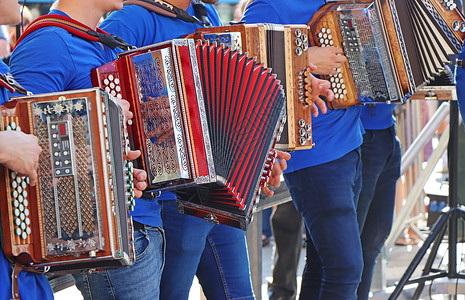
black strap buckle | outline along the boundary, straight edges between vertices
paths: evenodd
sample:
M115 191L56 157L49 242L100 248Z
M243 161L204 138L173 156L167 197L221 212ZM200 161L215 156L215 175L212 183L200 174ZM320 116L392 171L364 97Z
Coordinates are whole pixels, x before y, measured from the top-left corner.
M143 191L142 198L149 199L154 199L158 198L161 194L161 191L145 191L144 193Z
M465 68L465 60L461 59L457 59L456 64L457 67Z

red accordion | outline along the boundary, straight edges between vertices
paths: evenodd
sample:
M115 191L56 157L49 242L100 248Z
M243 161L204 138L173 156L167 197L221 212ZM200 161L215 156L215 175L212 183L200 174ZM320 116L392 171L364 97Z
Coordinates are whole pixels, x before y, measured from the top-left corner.
M258 61L262 62L268 67L272 68L286 90L286 108L287 122L276 146L277 149L292 150L310 149L314 146L312 135L311 91L310 72L308 68L308 29L306 25L249 24L229 25L231 26L209 27L198 28L195 33L189 34L189 38L204 40L224 45L253 57L257 57Z
M283 118L285 99L282 87L271 71L255 60L221 45L200 42L194 43L193 39L177 39L119 54L119 58L94 70L93 82L116 96L130 100L135 117L130 130L135 147L143 152L140 165L148 174L148 190L173 190L179 196L178 207L181 212L194 215L216 223L221 223L245 229L250 221L260 186L266 183L274 160L274 152L270 151L284 122Z
M128 141L124 117L120 108L108 95L99 89L84 90L28 96L14 99L0 107L0 130L20 130L37 136L42 152L39 159L38 182L33 188L28 184L28 180L5 168L0 168L0 192L6 197L6 201L0 201L3 248L5 255L28 267L50 267L51 272L74 272L85 269L99 269L119 267L132 264L135 258L132 230L132 222L129 216L129 207L132 190L130 186L132 168L122 157Z

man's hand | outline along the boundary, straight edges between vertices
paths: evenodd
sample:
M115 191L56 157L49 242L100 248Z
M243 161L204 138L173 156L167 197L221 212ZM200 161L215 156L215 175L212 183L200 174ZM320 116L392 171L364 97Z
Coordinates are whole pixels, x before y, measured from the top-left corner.
M10 170L17 172L19 176L28 176L32 187L37 183L37 172L40 153L43 151L38 144L38 139L36 136L18 131L2 131L0 134L0 163Z
M135 198L140 198L142 195L142 191L146 189L147 187L146 178L147 180L147 174L144 170L135 168L133 170L133 176L134 194ZM128 160L132 160L136 159L141 155L141 151L139 150L130 150L124 155L124 159Z
M134 197L139 199L142 195L142 191L146 189L147 187L146 181L147 177L147 173L144 170L135 168L133 171Z
M133 114L130 110L130 103L126 100L120 98L116 98L116 101L118 104L122 109L126 119L126 121L130 120L133 118Z
M308 59L311 63L317 67L316 70L312 71L314 74L321 75L334 75L338 74L337 69L341 68L343 63L347 61L347 58L343 54L343 49L336 47L320 47L314 46L309 48L308 53Z
M275 187L279 187L280 185L280 179L282 172L283 171L287 169L287 162L291 157L290 153L279 151L280 150L275 150L277 153L277 157L276 155L277 161L274 163L268 183L262 188L262 191L264 195L269 197L273 196L274 192L274 191L269 190L268 185Z
M319 79L314 76L310 74L312 89L312 112L314 117L317 117L319 113L318 112L317 106L319 107L321 112L324 114L327 112L327 106L325 102L318 95L322 95L326 97L327 101L332 101L334 98L334 94L330 88L331 86L330 82L326 80Z

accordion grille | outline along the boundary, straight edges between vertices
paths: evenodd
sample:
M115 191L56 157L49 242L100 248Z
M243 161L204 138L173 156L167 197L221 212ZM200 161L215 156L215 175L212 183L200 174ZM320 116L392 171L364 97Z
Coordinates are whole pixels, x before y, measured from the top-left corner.
M53 185L52 178L51 155L49 148L48 139L47 127L43 120L40 119L35 122L35 128L36 134L39 139L39 144L42 150L39 161L43 162L39 164L38 175L40 179L41 198L45 228L45 234L48 240L55 235L57 224L53 198L53 189L49 188Z
M95 225L95 205L93 201L91 181L88 179L87 174L89 172L88 155L86 145L86 133L85 129L86 123L84 119L80 117L76 117L74 120L74 139L76 146L76 159L78 175L78 184L81 202L81 214L83 229L87 234L91 234Z

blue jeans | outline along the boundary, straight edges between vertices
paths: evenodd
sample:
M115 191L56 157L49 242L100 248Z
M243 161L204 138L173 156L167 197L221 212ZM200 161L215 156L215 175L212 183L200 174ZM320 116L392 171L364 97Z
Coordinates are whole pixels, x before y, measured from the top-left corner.
M166 237L166 247L165 266L162 276L160 291L160 300L187 300L194 276L197 275L198 279L207 298L216 300L227 299L254 299L251 282L247 249L245 238L245 231L224 225L216 225L199 218L188 215L180 214L177 210L175 201L160 201L162 208L162 216Z
M271 207L262 211L262 235L264 235L267 237L271 237L272 235L271 222L270 218L273 211Z
M131 300L135 299L140 300L146 299L151 300L159 299L159 287L164 259L163 254L165 245L164 242L164 234L162 229L148 226L144 226L144 229L134 231L136 258L135 263L131 266L119 269L108 270L98 273L86 274L88 273L73 274L76 281L76 285L86 300L94 299L98 300L103 299L126 299Z
M396 183L400 175L401 153L400 144L396 136L395 127L394 126L383 130L367 130L364 135L364 139L362 147L362 188L358 202L357 210L357 214L361 236L364 265L361 282L357 292L359 300L368 299L376 259L382 247L390 232L392 226L395 201Z
M351 300L356 299L356 292L361 276L363 263L361 246L356 214L356 203L361 187L361 167L360 150L358 148L340 158L330 162L296 171L285 175L286 182L297 210L302 214L307 230L307 258L302 280L300 299L305 300L315 299L328 300Z

